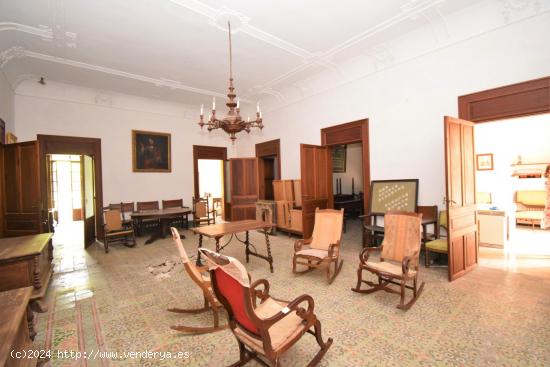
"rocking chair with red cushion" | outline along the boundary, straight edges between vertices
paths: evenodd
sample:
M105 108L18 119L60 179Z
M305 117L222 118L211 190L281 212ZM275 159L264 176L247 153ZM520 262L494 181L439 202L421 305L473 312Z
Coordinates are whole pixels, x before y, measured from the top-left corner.
M318 364L332 344L332 337L324 343L321 333L321 324L314 312L314 301L311 296L304 294L289 302L272 298L269 294L270 287L268 281L264 279L260 279L250 284L250 278L243 265L234 258L216 253L207 249L198 249L206 258L210 268L212 286L217 297L224 306L228 314L229 326L238 341L240 360L230 366L241 366L253 359L264 365L280 366L280 356L295 344L306 332L315 336L320 349L307 366L314 366Z

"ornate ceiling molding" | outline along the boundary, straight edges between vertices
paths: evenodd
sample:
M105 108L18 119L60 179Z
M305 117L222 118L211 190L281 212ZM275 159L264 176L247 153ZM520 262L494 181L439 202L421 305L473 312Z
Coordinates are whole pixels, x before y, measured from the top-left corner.
M33 35L42 38L43 40L50 41L53 39L53 33L51 28L46 26L34 27L13 22L0 22L0 32L5 31L15 31Z
M2 68L10 61L15 58L20 58L25 57L25 51L23 47L18 46L14 46L1 52L0 55L0 68Z

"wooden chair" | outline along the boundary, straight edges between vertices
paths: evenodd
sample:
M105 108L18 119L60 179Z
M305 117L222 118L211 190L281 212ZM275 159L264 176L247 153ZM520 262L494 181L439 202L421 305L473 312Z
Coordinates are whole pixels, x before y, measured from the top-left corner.
M111 203L105 208L103 209L117 209L121 211L122 225L129 228L132 222L131 215L135 210L134 207L134 202L130 202L126 203L120 202L122 203Z
M430 257L430 253L437 253L448 254L448 243L447 238L443 238L442 236L438 236L438 238L428 242L426 242L425 247L425 266L429 268L431 260ZM439 213L438 222L438 226L445 229L447 231L447 210L443 210ZM440 231L437 232L440 233Z
M172 208L184 208L183 201L183 199L176 199L174 200L164 200L162 201L162 205L163 209ZM172 224L176 223L180 223L182 229L185 224L186 229L189 229L189 225L188 216L187 214L178 217L174 217L171 222L173 223Z
M207 198L196 198L192 197L193 206L193 210L194 226L199 226L203 223L211 224L215 224L215 215L214 210L209 209L209 202Z
M361 293L370 293L381 290L401 295L400 302L397 308L407 310L413 305L423 290L424 282L417 288L418 274L418 265L420 249L421 235L420 231L422 214L398 211L391 211L385 214L385 236L381 247L370 247L364 248L359 257L360 261L357 273L357 284L353 291ZM378 284L361 279L364 270L376 274L378 278ZM405 289L413 289L413 297L409 302L405 303ZM370 261L369 257L372 252L381 252L379 262ZM361 283L365 283L371 287L365 290L361 290ZM399 291L390 287L389 283L401 286ZM412 287L406 283L412 280Z
M310 295L304 294L290 302L284 301L271 297L269 293L270 289L269 282L261 278L250 285L250 278L242 264L235 259L228 256L221 255L207 249L199 249L209 263L212 285L216 296L225 307L228 313L229 326L238 342L240 359L231 366L241 366L254 359L263 365L280 366L280 356L295 344L306 332L315 336L320 349L307 366L315 366L319 363L333 342L331 337L324 343L321 333L321 324L314 312L314 300Z
M178 313L197 314L212 310L213 313L214 325L210 327L197 327L178 325L170 326L171 329L181 331L198 334L201 333L208 333L218 331L227 328L227 325L220 326L219 321L218 310L223 307L215 297L211 285L210 280L206 274L201 274L208 271L208 266L197 267L194 262L190 261L181 241L179 233L176 228L172 227L171 228L172 237L182 260L184 269L193 282L199 286L203 293L204 303L204 307L197 309L189 309L171 308L167 311Z
M330 285L342 268L343 260L339 260L340 244L344 213L344 209L337 210L327 209L320 210L316 207L314 229L311 238L297 240L294 245L293 268L293 274L308 272L318 267L326 265L327 280ZM307 267L307 270L301 271L297 271L297 265L303 265ZM332 276L330 269L334 262L334 270Z
M160 226L160 221L157 219L138 219L136 222L137 232L139 236L141 236L144 228L148 228ZM159 205L158 201L151 201L147 202L137 202L137 212L152 210L159 210Z
M105 237L104 241L105 245L105 252L108 253L110 243L117 242L122 242L126 246L130 247L134 247L136 243L134 231L133 227L131 223L129 228L123 225L121 213L120 209L109 209L104 211L104 227Z

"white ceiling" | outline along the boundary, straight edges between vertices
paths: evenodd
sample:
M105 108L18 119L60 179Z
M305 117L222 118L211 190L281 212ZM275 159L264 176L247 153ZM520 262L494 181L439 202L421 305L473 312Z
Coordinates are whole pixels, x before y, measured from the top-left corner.
M225 96L228 76L228 48L226 20L232 20L234 75L238 95L245 100L254 101L266 95L276 95L282 88L326 69L335 69L345 61L426 24L430 19L423 14L435 12L441 16L454 13L482 0L350 0L343 1L325 0L201 0L0 0L0 67L14 88L23 80L43 76L47 79L99 89L191 104L208 103L212 96Z

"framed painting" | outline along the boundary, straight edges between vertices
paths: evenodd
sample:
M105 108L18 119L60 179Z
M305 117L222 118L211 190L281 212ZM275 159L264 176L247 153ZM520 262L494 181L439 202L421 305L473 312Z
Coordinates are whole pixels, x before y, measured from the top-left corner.
M332 161L333 173L345 173L346 171L346 145L338 145L333 147L332 147L331 151L332 155Z
M4 121L0 118L0 143L2 144L6 144L6 130L5 126L6 126Z
M418 179L403 179L399 180L381 180L371 181L371 191L370 212L373 214L377 214L382 215L391 210L395 210L412 212L416 212L418 200Z
M171 172L171 134L167 133L163 133L146 131L132 130L132 146L133 172Z
M479 154L477 155L476 156L476 167L478 171L491 170L493 170L493 154Z

